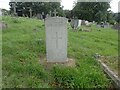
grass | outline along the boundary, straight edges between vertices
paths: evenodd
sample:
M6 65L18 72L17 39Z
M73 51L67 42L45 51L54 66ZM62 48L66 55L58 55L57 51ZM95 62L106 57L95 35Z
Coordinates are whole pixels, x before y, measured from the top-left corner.
M92 28L92 32L83 32L81 31L73 32L71 27L69 25L68 28L68 57L71 58L75 59L76 61L77 66L74 68L67 67L55 66L50 71L43 69L45 68L41 65L40 64L40 57L46 58L45 36L45 33L44 22L39 20L34 19L20 18L17 19L13 18L6 16L8 17L3 17L3 21L4 21L8 24L8 28L2 30L2 60L2 67L3 73L2 71L3 78L2 76L3 82L3 88L10 88L14 87L23 88L49 88L53 87L74 88L108 88L111 82L110 81L106 76L95 59L94 60L94 55L97 53L104 56L109 56L114 57L118 57L118 36L117 31L113 30L109 28L107 29L97 28L94 26L90 27ZM115 67L116 64L111 65Z

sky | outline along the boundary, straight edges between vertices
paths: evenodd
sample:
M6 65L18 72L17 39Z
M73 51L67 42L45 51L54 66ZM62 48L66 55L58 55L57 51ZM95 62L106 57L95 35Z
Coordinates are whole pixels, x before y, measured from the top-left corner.
M73 2L76 0L62 0L62 1L61 5L65 7L63 8L66 9L72 10L73 4ZM118 3L120 0L112 0L110 4L111 8L110 10L111 10L116 13L117 11L118 13ZM9 4L10 0L0 0L0 8L4 8L8 10L9 10ZM119 8L120 8L120 7L119 6ZM119 11L120 11L120 10L119 9Z

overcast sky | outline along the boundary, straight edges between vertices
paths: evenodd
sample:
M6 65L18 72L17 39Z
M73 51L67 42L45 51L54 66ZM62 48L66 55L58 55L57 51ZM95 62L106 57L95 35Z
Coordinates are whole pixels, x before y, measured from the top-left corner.
M62 4L61 2L62 6L64 6L64 9L67 9L71 10L73 6L73 2L76 0L62 0ZM120 0L112 0L110 6L111 6L111 10L114 12L118 12L118 3ZM0 0L0 8L4 8L8 10L9 10L9 4L10 0ZM120 8L120 7L119 6L119 8Z

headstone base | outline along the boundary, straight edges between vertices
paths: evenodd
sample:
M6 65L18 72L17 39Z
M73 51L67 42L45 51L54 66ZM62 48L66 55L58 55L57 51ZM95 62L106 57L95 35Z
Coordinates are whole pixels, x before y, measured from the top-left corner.
M44 66L46 69L50 69L51 68L55 65L60 65L68 67L75 67L76 65L75 60L73 59L68 58L66 61L67 62L47 62L46 58L41 60L40 59L40 64Z

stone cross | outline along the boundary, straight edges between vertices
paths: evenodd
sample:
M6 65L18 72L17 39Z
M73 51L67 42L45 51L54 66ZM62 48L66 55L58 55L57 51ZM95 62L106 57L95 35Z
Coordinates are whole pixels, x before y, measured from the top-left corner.
M50 13L50 18L52 16L52 12L50 10L49 15Z
M31 7L29 11L30 13L30 19L32 16L32 11Z
M55 8L54 13L53 11L55 18L56 16L56 15L58 12L57 13Z
M67 19L63 17L48 17L50 18L46 18L45 22L46 34L46 49L47 55L46 53L47 57L47 62L66 62L67 60Z
M14 16L16 16L17 15L16 10L16 4L15 3L13 4Z

